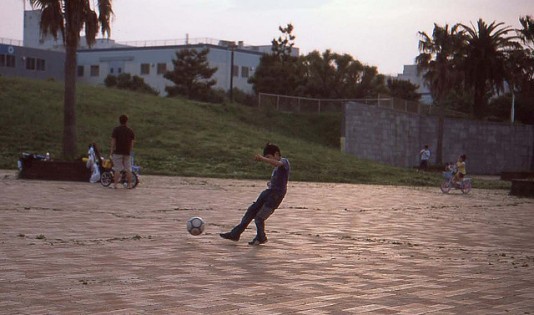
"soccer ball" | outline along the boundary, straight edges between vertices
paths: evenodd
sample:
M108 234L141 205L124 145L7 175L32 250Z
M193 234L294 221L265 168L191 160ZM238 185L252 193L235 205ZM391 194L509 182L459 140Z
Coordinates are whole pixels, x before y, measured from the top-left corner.
M205 223L203 219L199 217L191 217L187 222L187 229L190 234L195 236L199 235L203 232L205 227Z

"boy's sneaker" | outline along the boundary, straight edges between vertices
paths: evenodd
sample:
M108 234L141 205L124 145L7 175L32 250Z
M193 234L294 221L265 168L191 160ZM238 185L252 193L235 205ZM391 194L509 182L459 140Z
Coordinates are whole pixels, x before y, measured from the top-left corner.
M239 241L240 236L234 236L229 232L227 233L220 233L220 237L226 239L234 241Z
M247 244L255 246L258 245L264 244L269 240L266 238L262 240L260 240L256 238L255 238Z

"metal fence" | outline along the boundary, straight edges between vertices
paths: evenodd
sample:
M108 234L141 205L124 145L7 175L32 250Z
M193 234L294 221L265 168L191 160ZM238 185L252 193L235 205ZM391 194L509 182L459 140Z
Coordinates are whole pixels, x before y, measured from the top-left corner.
M353 99L322 99L302 97L291 96L263 93L259 93L258 98L258 107L271 109L286 112L312 113L335 112L342 112L344 104L351 102L356 102L374 106L389 108L399 111L421 114L430 112L431 106L418 103L390 97L386 98L379 97L375 98Z
M4 38L0 37L0 44L12 45L17 46L23 46L23 41L21 40L12 39Z

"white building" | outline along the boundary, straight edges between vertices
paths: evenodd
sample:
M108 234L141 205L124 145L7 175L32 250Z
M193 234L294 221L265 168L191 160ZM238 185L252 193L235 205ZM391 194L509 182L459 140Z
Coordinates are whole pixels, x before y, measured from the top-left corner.
M163 40L120 43L110 39L98 39L92 47L88 47L83 37L77 54L78 72L78 81L98 85L104 84L105 78L109 75L117 75L125 73L142 77L146 83L159 91L161 95L166 95L165 87L174 84L164 78L162 74L173 69L172 59L176 59L176 52L184 48L201 50L208 47L210 51L207 57L210 67L218 68L213 77L218 83L213 87L229 91L231 87L239 89L246 93L252 93L252 85L247 82L259 64L262 55L271 51L271 45L255 46L246 46L243 42L225 41L206 38L200 39ZM45 50L65 51L61 35L56 40L50 35L42 37L40 31L40 10L24 11L24 46ZM293 55L298 56L299 52L298 48L293 48ZM229 77L232 72L233 78ZM233 71L229 68L233 66Z
M217 82L214 88L220 88L226 91L230 91L230 85L247 93L252 93L252 85L248 83L249 77L253 75L255 69L259 64L262 53L238 48L233 48L226 46L207 44L189 45L151 46L147 47L126 47L103 49L94 49L78 50L78 81L97 85L102 84L108 75L118 75L122 73L127 73L141 77L148 84L159 91L161 95L165 95L165 87L175 84L163 77L164 73L173 69L172 59L176 59L176 52L184 48L200 50L209 48L208 60L210 67L218 68L213 77ZM230 79L232 60L232 54L234 59L233 64L233 80Z
M418 73L417 69L417 65L404 65L403 73L398 75L396 79L401 80L408 81L417 86L419 88L415 91L421 95L420 102L424 104L432 104L433 100L429 88L425 84L422 75Z

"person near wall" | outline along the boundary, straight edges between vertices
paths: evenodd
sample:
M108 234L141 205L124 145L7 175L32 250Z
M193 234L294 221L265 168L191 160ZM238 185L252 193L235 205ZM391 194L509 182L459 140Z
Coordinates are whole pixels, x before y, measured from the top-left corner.
M428 145L425 145L423 149L420 151L419 156L420 159L419 170L423 170L424 171L428 168L428 164L431 154L430 150Z

